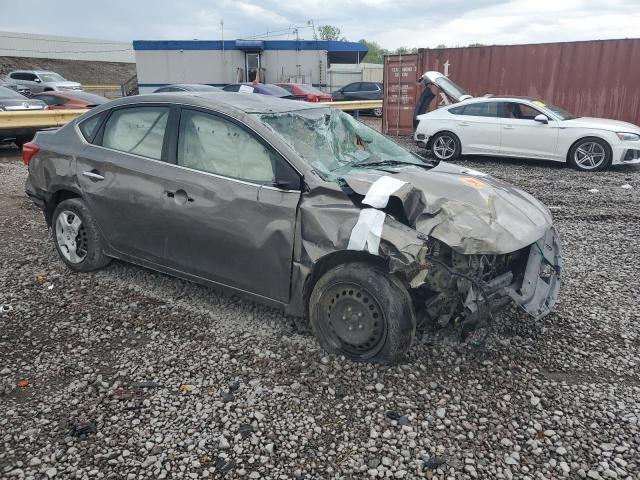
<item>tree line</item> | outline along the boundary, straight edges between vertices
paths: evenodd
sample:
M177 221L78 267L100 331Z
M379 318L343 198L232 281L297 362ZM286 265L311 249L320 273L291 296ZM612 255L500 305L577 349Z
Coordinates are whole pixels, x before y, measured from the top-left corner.
M361 39L357 42L363 44L368 47L368 53L365 60L369 63L375 63L382 64L385 55L398 54L410 54L418 52L418 48L401 46L395 49L388 49L383 47L375 41L369 41L365 39ZM322 25L317 28L316 39L324 40L347 41L346 37L342 35L341 31L338 27L331 25ZM485 45L478 43L474 43L467 46L478 47ZM446 44L439 44L434 48L447 48ZM458 48L460 45L456 45Z

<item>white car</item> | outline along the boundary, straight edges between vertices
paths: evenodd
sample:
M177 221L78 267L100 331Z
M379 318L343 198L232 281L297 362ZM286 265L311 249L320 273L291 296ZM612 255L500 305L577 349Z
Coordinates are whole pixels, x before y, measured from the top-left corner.
M418 116L419 121L414 137L416 141L427 146L436 158L442 160L453 160L462 155L482 155L544 159L570 163L574 168L584 171L600 171L613 164L640 164L640 127L626 122L597 118L575 117L561 108L531 97L492 96L473 98L439 72L428 72L422 77L426 84L434 84L441 89L449 100L457 102Z

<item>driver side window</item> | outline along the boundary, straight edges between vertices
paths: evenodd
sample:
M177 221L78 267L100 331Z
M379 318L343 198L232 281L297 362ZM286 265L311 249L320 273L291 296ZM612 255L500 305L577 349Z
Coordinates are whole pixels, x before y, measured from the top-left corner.
M276 162L275 155L264 145L251 134L241 127L230 121L218 116L193 110L183 109L181 114L178 141L177 163L182 166L205 172L264 185L273 185L275 180L274 166Z

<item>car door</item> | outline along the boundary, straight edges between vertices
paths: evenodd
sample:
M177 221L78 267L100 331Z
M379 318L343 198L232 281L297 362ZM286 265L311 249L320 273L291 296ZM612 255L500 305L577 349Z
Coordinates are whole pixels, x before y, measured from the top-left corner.
M172 187L169 183L175 172L175 166L166 162L167 156L165 131L173 109L166 105L145 104L144 106L128 106L114 109L88 119L79 126L89 143L76 159L76 173L83 195L109 246L119 254L162 266L168 253L171 215L174 211L166 194ZM103 123L96 134L95 121ZM173 115L178 115L175 108Z
M359 96L362 82L356 82L349 84L342 88L339 92L339 96L338 100L345 101L350 101L359 100L360 98Z
M501 140L500 155L533 158L543 158L552 159L557 158L557 147L559 131L559 123L540 110L528 103L512 101L513 102L501 102L500 108L501 116ZM537 115L544 114L547 119L546 123L534 120Z
M176 167L163 200L171 205L166 220L171 230L167 254L175 268L207 279L275 300L286 301L289 297L294 234L301 179L295 170L274 150L245 126L228 117L205 110L184 107L180 116L178 134L175 144Z
M498 102L483 102L485 101L449 108L449 113L453 115L452 129L459 137L462 147L463 154L495 154L500 151L501 139L501 126L500 119L498 115Z

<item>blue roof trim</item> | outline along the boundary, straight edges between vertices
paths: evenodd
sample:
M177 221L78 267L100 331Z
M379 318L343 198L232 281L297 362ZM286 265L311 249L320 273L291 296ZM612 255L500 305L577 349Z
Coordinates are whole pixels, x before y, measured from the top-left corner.
M263 40L263 46L264 50L325 50L329 52L360 52L365 53L369 51L366 45L357 42L353 42L312 40ZM236 40L215 41L201 40L171 40L163 41L141 40L133 40L133 49L138 51L149 50L222 50L224 42L224 50L238 50Z

